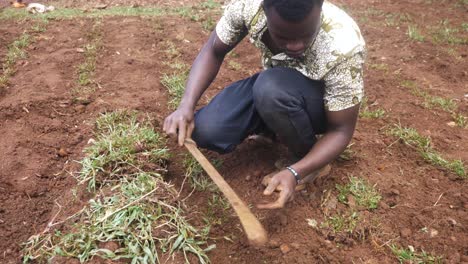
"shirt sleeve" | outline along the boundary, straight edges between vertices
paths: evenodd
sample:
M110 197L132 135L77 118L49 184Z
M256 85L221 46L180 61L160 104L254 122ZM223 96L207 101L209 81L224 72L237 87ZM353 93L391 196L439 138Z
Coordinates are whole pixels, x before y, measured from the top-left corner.
M363 67L365 59L365 52L358 52L348 58L330 70L324 78L325 84L325 93L324 95L325 109L329 111L338 111L346 109L356 105L361 102L364 94Z
M216 32L219 38L224 44L228 45L232 45L240 41L243 35L243 31L246 30L245 22L243 17L245 4L243 0L233 0L225 7L223 15L220 20L217 24L216 28Z

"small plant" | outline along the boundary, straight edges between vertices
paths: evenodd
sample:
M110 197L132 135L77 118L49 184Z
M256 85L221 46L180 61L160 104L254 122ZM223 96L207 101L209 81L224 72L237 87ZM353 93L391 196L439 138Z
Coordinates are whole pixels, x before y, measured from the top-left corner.
M348 145L343 152L339 155L338 159L344 161L349 161L353 159L355 155L355 153L352 149L352 146L355 144L353 143L352 143Z
M444 259L440 256L433 256L427 253L423 250L419 253L415 251L415 250L412 246L408 246L408 248L407 249L398 247L397 245L391 245L390 247L392 251L392 252L398 259L400 263L404 263L431 264L442 264Z
M348 196L351 195L353 196L355 200L357 205L364 207L370 210L378 208L378 204L382 197L376 189L374 185L370 185L368 182L361 178L353 177L349 177L349 183L345 185L338 185L335 187L339 190L338 200L343 203L348 204Z
M425 38L424 37L419 31L417 27L418 26L413 25L409 25L408 28L407 33L409 38L414 41L423 42Z

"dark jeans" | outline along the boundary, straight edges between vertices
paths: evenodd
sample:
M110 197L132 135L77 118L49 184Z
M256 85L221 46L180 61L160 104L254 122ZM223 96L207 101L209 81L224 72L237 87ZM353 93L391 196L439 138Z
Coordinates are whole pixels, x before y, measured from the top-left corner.
M292 153L295 159L299 159L307 154L316 141L316 134L324 133L326 128L326 121L323 98L324 86L323 82L311 80L306 77L296 70L287 68L271 68L246 79L233 83L218 94L209 104L198 111L195 115L195 129L192 136L198 146L221 153L226 153L231 151L249 135L265 132L269 130L278 135Z

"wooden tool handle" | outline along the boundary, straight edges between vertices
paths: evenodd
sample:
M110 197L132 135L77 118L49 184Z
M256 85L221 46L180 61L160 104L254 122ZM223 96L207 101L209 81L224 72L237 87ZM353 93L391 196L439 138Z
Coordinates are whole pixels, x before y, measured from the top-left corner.
M249 209L214 167L208 160L198 149L194 141L190 139L186 139L184 143L185 146L194 157L201 165L210 177L215 183L228 200L236 212L245 231L248 239L253 245L261 246L266 244L268 240L267 233L261 224Z

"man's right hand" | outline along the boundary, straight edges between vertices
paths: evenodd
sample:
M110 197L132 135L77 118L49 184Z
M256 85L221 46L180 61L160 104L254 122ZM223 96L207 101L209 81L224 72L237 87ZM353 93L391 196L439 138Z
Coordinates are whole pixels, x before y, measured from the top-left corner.
M192 133L194 129L194 111L189 107L180 106L177 110L172 113L165 119L163 127L163 131L171 137L177 139L179 146L183 146L184 142L186 138L190 138Z

